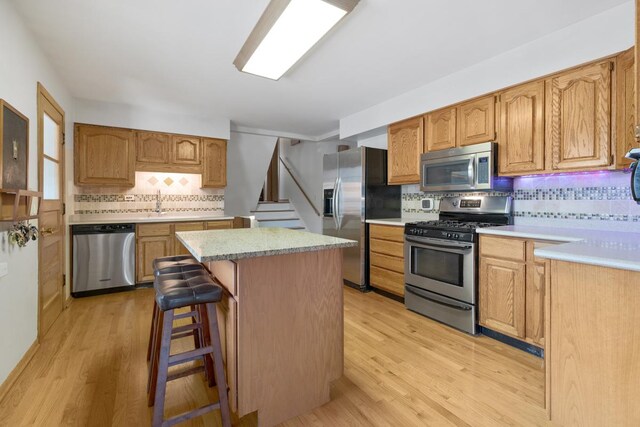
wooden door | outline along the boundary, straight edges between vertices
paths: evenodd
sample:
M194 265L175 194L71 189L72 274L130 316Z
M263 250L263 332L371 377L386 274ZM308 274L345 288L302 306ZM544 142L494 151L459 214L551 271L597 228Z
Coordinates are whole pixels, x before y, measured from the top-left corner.
M156 236L154 237L142 237L137 239L137 256L136 260L137 264L137 281L140 282L153 281L154 279L153 261L157 258L169 256L173 254L173 236Z
M628 168L633 161L625 158L625 154L633 148L640 148L640 143L636 140L635 131L636 122L635 115L635 75L634 50L633 48L618 56L616 63L616 145L616 167L619 169Z
M237 380L237 322L238 304L235 300L229 293L225 291L220 302L216 304L218 324L222 349L223 360L229 392L228 396L231 409L234 413L237 412L237 402L238 404L237 391L238 387Z
M544 102L545 90L544 81L537 81L513 88L500 94L499 111L500 119L499 148L499 173L504 174L516 174L545 170L545 153Z
M176 223L174 227L175 232L188 231L200 231L205 229L205 224L202 222L190 222L188 223ZM174 240L173 253L176 255L187 255L191 254L187 248L182 244L174 234Z
M458 107L457 116L457 123L458 135L457 137L458 145L463 146L492 141L496 141L495 112L495 96L491 95L486 97L464 103Z
M91 185L110 186L133 187L135 183L135 136L133 130L100 126L75 124L75 181L77 185Z
M602 168L612 164L611 151L611 119L612 85L611 78L613 62L604 61L564 73L548 80L547 84L546 109L547 118L546 123L547 141L551 149L552 169L556 170Z
M541 347L545 346L545 326L544 322L545 316L545 287L549 266L549 262L542 259L535 259L537 261L527 264L527 272L525 296L526 306L525 336L527 340Z
M525 263L482 257L480 264L480 281L479 286L480 302L480 323L488 328L504 334L523 339L525 338L525 292L526 270Z
M137 168L144 168L148 166L167 165L171 162L171 140L170 135L162 133L139 131L136 134L136 154Z
M39 318L38 333L39 337L44 336L63 310L65 302L65 280L64 243L65 239L64 198L65 193L64 182L64 112L42 85L38 84L38 165L39 189L43 194L40 206L39 221L40 234L39 245Z
M431 112L425 116L425 152L453 148L457 146L456 133L456 107Z
M424 126L422 117L419 117L392 124L388 128L388 184L410 184L419 183L420 179L420 156L423 151Z
M173 136L172 147L172 163L176 165L201 165L201 157L200 152L201 142L200 138L183 136L175 135L177 136Z
M212 139L208 138L203 140L203 148L204 168L202 178L202 187L211 188L224 188L226 185L227 141L219 139Z

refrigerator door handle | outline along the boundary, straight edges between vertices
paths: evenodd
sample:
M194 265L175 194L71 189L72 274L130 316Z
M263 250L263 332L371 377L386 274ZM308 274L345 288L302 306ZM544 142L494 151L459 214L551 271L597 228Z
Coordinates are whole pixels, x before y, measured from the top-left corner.
M342 228L342 220L341 213L340 213L342 209L340 200L342 181L339 177L336 181L336 192L333 194L337 194L335 198L336 209L334 213L334 217L336 220L336 225L338 231Z
M337 230L339 229L338 216L337 209L338 187L338 179L337 177L334 183L333 193L332 204L333 217L336 229Z

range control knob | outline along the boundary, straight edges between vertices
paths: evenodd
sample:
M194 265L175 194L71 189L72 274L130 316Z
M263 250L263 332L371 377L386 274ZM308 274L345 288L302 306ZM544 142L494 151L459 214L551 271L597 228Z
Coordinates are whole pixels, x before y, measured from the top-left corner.
M452 234L451 233L447 233L447 238L451 238L452 236Z

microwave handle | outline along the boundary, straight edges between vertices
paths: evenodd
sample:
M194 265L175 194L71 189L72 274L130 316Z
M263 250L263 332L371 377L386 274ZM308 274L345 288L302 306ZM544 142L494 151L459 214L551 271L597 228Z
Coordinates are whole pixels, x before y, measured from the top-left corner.
M469 186L473 188L475 188L476 180L476 156L472 156L469 160L468 169L468 176Z
M636 183L637 180L640 180L640 167L639 165L640 161L634 163L630 165L631 173L631 191L633 200L638 201L640 200L640 194L637 194L636 189L637 186Z

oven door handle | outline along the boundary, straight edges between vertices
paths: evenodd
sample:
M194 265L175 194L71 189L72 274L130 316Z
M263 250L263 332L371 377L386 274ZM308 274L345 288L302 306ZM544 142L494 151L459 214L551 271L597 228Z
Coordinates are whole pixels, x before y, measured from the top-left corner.
M427 243L407 237L405 237L406 241L411 243L415 243L422 246L426 247L430 247L439 249L460 250L469 250L474 247L471 245L460 246L448 245L443 245L431 243Z
M449 302L446 302L435 296L429 293L424 292L416 288L408 286L405 286L405 291L415 295L422 298L426 299L434 303L441 305L461 311L470 311L473 309L470 307L465 305L461 305L453 304Z

